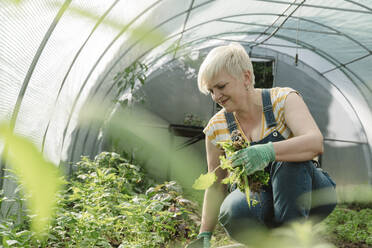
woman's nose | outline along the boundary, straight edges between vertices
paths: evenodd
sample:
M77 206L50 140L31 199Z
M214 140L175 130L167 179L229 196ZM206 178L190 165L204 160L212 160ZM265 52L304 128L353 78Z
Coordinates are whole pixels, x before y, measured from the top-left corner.
M217 89L216 88L213 92L212 97L213 101L217 102L221 96L221 92Z

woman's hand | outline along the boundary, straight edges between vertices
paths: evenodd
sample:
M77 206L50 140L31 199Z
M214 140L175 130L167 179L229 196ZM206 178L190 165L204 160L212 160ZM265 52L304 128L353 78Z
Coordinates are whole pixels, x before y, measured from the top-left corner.
M260 144L248 147L240 150L234 153L231 159L232 161L232 167L243 166L245 167L246 175L250 175L257 171L262 170L271 162L275 161L275 155L274 148L272 142L265 144Z
M212 234L212 232L203 232L198 235L196 240L192 241L191 243L186 246L186 248L210 248L210 242Z

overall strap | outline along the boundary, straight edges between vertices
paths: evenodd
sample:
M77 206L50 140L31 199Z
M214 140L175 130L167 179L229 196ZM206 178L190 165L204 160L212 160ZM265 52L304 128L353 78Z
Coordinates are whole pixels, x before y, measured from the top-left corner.
M230 134L235 130L237 129L237 124L236 124L234 116L232 112L225 112L227 111L224 112L228 127Z
M263 109L267 125L269 128L277 125L273 112L272 104L270 94L270 90L268 89L262 89L262 93ZM230 134L235 130L237 129L237 124L236 124L234 116L232 112L227 112L225 111L224 113L227 123Z
M263 109L266 121L266 123L269 128L277 125L274 114L273 113L273 109L270 94L270 90L268 89L262 89L262 93Z

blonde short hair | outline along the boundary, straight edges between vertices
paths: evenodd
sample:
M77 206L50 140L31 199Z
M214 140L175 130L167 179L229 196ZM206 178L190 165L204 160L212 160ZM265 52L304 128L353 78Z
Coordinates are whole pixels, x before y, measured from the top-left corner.
M229 45L221 46L213 48L208 54L203 62L200 67L198 75L198 85L199 89L202 93L207 95L209 92L206 86L206 83L211 80L219 73L223 71L227 72L231 76L239 80L243 80L245 71L249 71L251 75L252 82L253 86L255 82L252 63L246 51L243 46L238 43L230 43Z

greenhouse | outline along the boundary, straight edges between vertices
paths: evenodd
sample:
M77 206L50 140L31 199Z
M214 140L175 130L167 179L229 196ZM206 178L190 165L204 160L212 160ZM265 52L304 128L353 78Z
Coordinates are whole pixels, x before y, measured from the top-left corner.
M193 192L192 185L199 175L207 171L207 164L203 129L211 117L221 109L210 96L199 93L197 81L199 68L210 49L235 42L242 44L253 62L257 88L290 87L300 92L324 138L324 152L319 158L321 167L331 175L338 187L362 185L369 189L366 195L371 195L372 167L372 2L368 0L228 0L143 0L139 1L121 0L90 1L68 0L1 0L0 5L0 122L9 124L10 132L29 141L35 146L43 159L61 169L67 180L77 171L82 158L92 161L106 152L115 152L128 158L130 163L138 162L155 181L167 189L168 182L177 181L189 194L201 194ZM17 185L12 178L10 155L12 151L4 140L6 136L0 136L1 171L0 188L2 197L9 199L18 194ZM23 205L0 201L2 213L0 219L9 214L22 212ZM20 240L3 238L1 245L5 247L21 247ZM111 246L88 243L94 247L143 247L111 241ZM372 241L370 237L359 243L370 247ZM14 155L28 158L27 152ZM191 236L185 232L187 242ZM136 192L135 186L130 192Z

